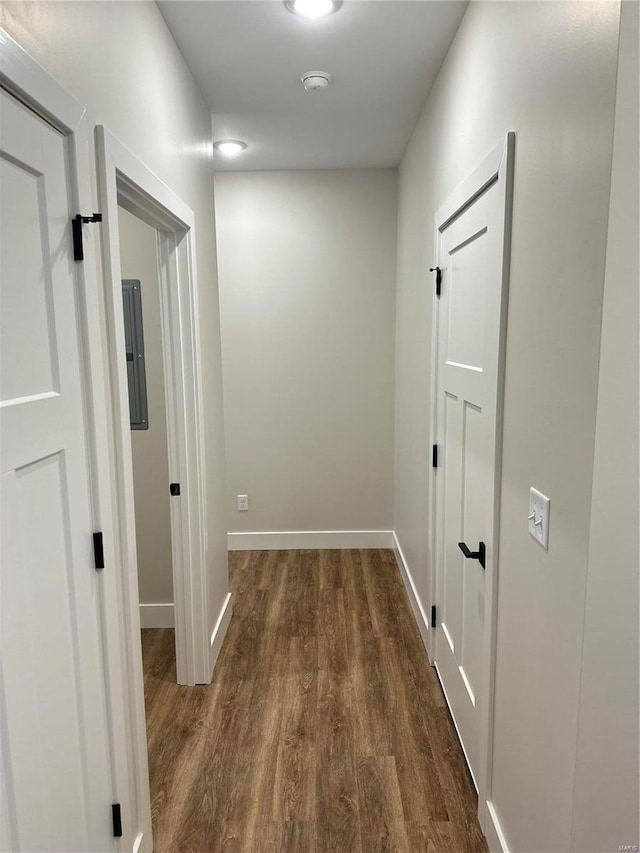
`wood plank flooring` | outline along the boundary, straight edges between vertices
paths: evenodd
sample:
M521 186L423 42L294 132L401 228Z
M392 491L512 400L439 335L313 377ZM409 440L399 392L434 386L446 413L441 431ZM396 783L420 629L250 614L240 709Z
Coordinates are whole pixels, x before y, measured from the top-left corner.
M435 672L429 665L392 552L383 550L231 552L230 579L233 595L233 616L210 687L187 688L176 685L173 630L142 631L155 853L238 851L249 853L371 853L387 851L421 853L484 853L487 849L476 818L477 798Z

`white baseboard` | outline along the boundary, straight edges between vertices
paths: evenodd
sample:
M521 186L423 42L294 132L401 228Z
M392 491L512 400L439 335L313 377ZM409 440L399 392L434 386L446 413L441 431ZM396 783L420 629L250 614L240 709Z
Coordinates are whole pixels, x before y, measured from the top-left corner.
M248 550L281 550L387 548L393 548L393 531L362 530L364 531L342 530L338 531L292 531L270 532L228 532L228 547L229 551Z
M232 593L227 593L219 614L218 618L211 635L210 642L210 671L212 674L232 616Z
M427 653L430 660L432 660L431 638L432 632L430 626L430 620L424 610L409 568L396 534L394 530L393 535L393 548L397 563L399 567L415 618Z
M140 616L140 622L141 628L175 628L174 613L174 605L171 603L155 603L153 604L139 604Z
M491 801L486 800L487 810L487 818L485 830L485 834L488 846L491 853L509 853L509 849L505 837L494 807Z

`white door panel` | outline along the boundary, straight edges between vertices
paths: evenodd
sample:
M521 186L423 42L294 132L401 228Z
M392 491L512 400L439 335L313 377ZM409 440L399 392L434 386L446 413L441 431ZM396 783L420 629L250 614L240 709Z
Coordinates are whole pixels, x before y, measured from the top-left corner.
M484 633L484 570L478 560L465 559L457 543L464 541L474 553L482 542L487 542L491 520L486 476L491 476L491 417L487 413L487 401L491 393L487 371L488 330L486 320L490 282L490 215L492 198L497 192L495 183L459 215L441 235L440 264L442 271L441 319L438 356L439 419L439 443L443 446L440 499L437 504L437 519L442 531L440 542L443 588L440 621L446 643L437 643L437 663L472 773L476 778L480 759L477 703L481 686Z
M97 578L93 562L88 432L84 401L83 364L74 264L71 257L69 172L65 137L5 92L0 92L1 269L0 288L0 411L2 480L2 560L0 568L0 621L2 660L2 785L10 819L7 833L12 850L84 851L113 849L110 810L112 792L106 719Z
M505 245L505 184L496 177L474 188L472 181L468 197L456 192L454 214L440 226L438 264L441 270L441 293L437 310L435 385L435 439L439 449L439 465L435 472L434 554L436 573L436 599L439 615L435 646L435 661L475 783L485 775L487 733L481 730L486 726L488 635L486 620L488 588L493 573L498 423ZM484 569L480 559L465 557L458 543L465 543L470 553L477 555L484 546Z

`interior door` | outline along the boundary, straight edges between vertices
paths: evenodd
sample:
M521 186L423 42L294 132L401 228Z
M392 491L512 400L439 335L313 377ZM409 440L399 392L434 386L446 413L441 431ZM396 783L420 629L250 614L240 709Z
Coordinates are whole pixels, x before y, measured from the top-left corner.
M435 473L435 539L437 624L434 660L477 788L486 766L487 714L491 636L491 608L495 567L497 482L499 462L499 423L501 392L501 360L506 290L505 261L507 246L505 179L495 173L488 182L483 174L457 191L443 209L450 214L439 227L439 257L441 293L438 299L435 392L438 463Z
M0 94L1 269L0 284L1 344L0 354L1 502L0 628L1 634L0 711L2 722L3 843L10 851L104 851L114 847L111 817L112 787L106 719L97 580L93 550L88 435L78 299L70 235L70 177L66 138L3 90Z

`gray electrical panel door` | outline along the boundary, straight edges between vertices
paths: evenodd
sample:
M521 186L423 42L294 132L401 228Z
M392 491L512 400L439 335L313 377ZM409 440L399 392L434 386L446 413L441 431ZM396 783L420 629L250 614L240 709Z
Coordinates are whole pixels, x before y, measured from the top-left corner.
M130 415L130 423L131 429L148 429L147 391L146 385L141 290L141 282L137 280L122 280L123 307Z

